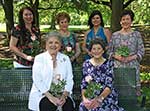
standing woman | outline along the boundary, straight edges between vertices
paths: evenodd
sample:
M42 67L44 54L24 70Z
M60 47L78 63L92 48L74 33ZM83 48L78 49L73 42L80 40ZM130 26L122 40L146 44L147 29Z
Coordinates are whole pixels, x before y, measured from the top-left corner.
M110 56L114 61L114 67L118 68L119 67L127 67L136 68L136 83L137 95L140 95L140 70L139 72L140 65L140 61L141 61L145 51L144 52L144 47L142 38L140 33L137 31L132 30L131 25L133 21L134 17L134 13L130 10L124 10L122 13L120 22L122 29L118 31L114 33L113 33L109 46L109 50ZM117 50L123 46L127 47L129 54L126 56L119 55Z
M70 20L70 18L69 14L68 14L64 12L59 12L61 13L58 13L56 17L57 23L59 26L59 32L62 38L62 52L68 55L69 56L71 61L73 65L76 63L76 60L79 56L81 52L80 49L79 43L77 39L77 35L74 33L69 31L68 28Z
M56 111L57 107L60 106L61 106L63 111L73 111L73 103L71 97L73 85L73 79L72 68L70 60L68 56L61 53L59 51L61 48L61 40L60 35L56 32L52 32L46 35L46 49L47 51L40 54L36 56L34 62L32 72L32 76L33 82L31 90L29 97L29 109L32 111L42 111ZM63 92L58 96L59 95L54 95L54 93L51 93L52 89L51 89L53 85L52 84L58 83L58 78L59 76L59 80L64 80L66 81L65 88L61 90ZM59 88L57 85L56 90Z
M33 10L29 7L25 7L21 9L19 13L19 24L15 27L13 28L10 41L10 48L15 54L16 55L15 60L13 63L15 68L28 68L32 66L33 65L34 57L32 54L33 42L37 42L38 43L36 48L39 48L40 44L40 32L38 28L36 27L35 26L35 20Z
M90 41L94 39L95 38L102 38L106 43L107 44L109 43L111 35L111 33L108 28L104 28L104 24L101 12L97 10L94 10L89 17L88 24L90 29L85 33L85 35L83 45L83 52L84 50L87 54L85 57L85 59L90 59L91 57L92 56L90 51L88 50Z

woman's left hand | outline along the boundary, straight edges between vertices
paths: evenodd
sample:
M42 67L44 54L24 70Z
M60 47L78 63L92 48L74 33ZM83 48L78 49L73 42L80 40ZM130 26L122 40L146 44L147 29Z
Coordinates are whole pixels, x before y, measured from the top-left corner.
M90 106L93 110L94 109L100 106L100 104L97 100L96 98L92 99L91 102Z
M138 57L135 55L130 55L132 56L125 57L124 62L126 62L126 63L136 59Z
M59 105L62 106L64 105L66 101L66 97L62 95L60 99Z

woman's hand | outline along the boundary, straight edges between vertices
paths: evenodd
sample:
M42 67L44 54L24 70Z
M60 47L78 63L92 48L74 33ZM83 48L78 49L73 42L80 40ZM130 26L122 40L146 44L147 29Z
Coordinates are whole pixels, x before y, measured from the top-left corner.
M55 106L58 106L60 103L60 99L56 97L52 96L47 98L50 100L48 101L52 102Z
M30 61L34 61L34 57L30 56L28 56L27 55L26 60Z
M84 106L88 109L92 109L90 105L91 105L91 101L89 99L85 98L84 97L83 102Z
M95 98L91 100L91 105L89 106L93 109L94 109L100 106L102 102L103 101L100 102L96 99L98 98Z
M66 101L66 98L63 94L60 99L60 101L59 105L62 106L64 105Z
M125 62L125 57L118 55L113 55L113 59L114 58L119 61L121 62Z
M129 56L125 58L125 62L129 62L133 60L137 59L137 55L133 55Z

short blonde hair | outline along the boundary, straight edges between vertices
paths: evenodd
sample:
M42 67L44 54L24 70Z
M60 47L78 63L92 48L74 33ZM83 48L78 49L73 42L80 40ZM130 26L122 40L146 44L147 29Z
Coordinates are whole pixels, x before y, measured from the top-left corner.
M70 21L70 17L68 13L65 12L61 12L57 14L56 19L58 25L61 19L62 20L66 18L69 23Z

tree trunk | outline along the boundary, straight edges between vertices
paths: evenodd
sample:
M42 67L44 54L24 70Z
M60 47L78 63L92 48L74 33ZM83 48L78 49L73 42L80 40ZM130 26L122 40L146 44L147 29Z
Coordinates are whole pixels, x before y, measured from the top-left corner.
M120 16L123 10L123 4L124 0L112 0L112 13L111 26L112 32L119 30L121 28L120 23Z
M5 13L6 29L8 36L9 39L11 34L11 30L14 26L14 22L13 13L13 0L4 0L3 8Z
M57 11L53 11L52 15L52 19L50 24L50 26L51 24L50 29L56 29L55 24L56 26L55 22L56 18L55 20L56 12Z
M39 26L39 11L38 13L39 0L36 0L34 4L33 5L33 9L35 17L35 23L38 28Z

